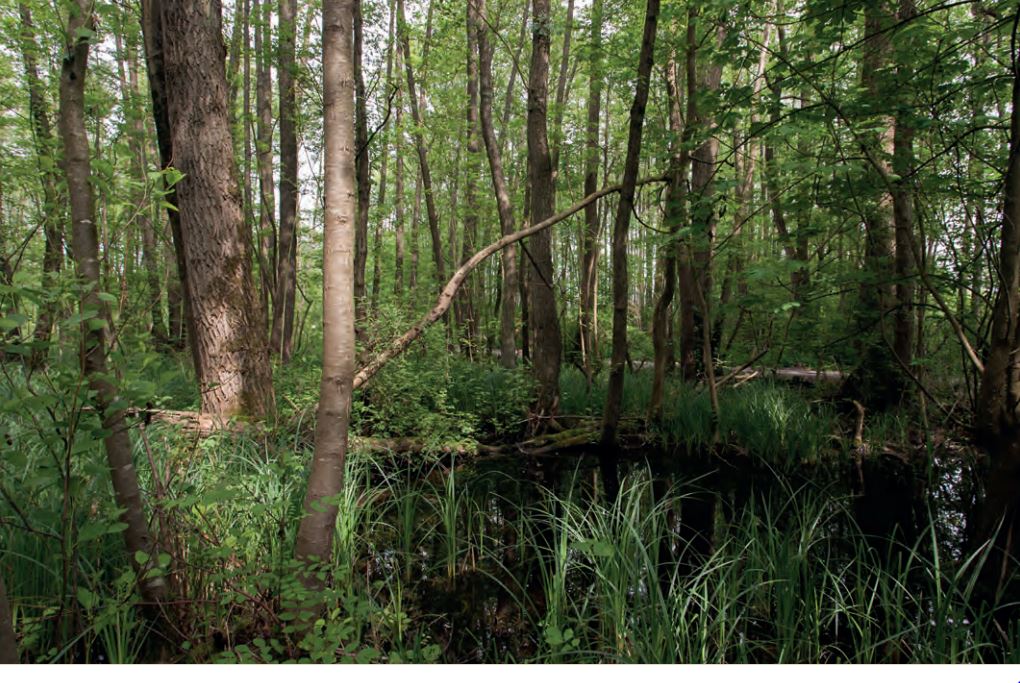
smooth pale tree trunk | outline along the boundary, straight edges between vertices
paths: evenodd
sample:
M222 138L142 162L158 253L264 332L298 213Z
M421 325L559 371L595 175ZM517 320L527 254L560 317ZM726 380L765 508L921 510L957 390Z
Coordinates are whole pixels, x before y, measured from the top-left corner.
M226 78L222 56L221 11L219 0L164 0L161 4L162 52L172 165L184 175L175 189L187 276L183 279L194 328L190 343L197 370L203 412L222 417L241 415L256 417L272 412L274 404L264 320L252 276L252 250L250 234L245 224L229 126Z
M86 317L81 327L82 341L81 366L93 395L92 401L105 433L103 440L117 504L121 510L120 521L125 525L123 535L129 556L139 574L139 588L144 599L156 603L164 597L166 588L164 579L146 571L155 559L154 546L147 522L133 460L130 437L123 411L112 408L119 401L107 367L106 352L109 343L110 319L108 305L100 296L100 261L88 142L85 120L85 81L90 47L88 36L95 30L89 0L78 0L71 10L68 25L68 41L61 70L59 128L64 150L63 165L71 211L71 239L77 274L82 283L80 306L82 315Z
M674 352L671 335L671 309L676 290L678 253L680 249L680 242L674 238L661 247L660 267L661 281L652 319L653 365L653 380L648 412L649 416L654 419L660 416L666 376L674 362ZM664 222L670 235L675 235L687 223L687 181L690 165L690 157L686 144L690 136L690 128L684 125L681 99L680 78L675 58L672 54L667 65L666 82L669 111L669 128L672 140L669 177ZM688 58L694 57L693 24L688 27ZM688 59L687 85L691 87L690 75L693 65Z
M271 59L269 49L272 6L267 0L260 7L260 0L254 0L253 8L256 19L254 46L256 57L256 158L259 192L259 239L261 243L261 252L265 254L267 260L261 269L260 285L262 290L263 309L268 320L270 314L269 301L275 301L277 248L275 217L275 193L273 175L273 140Z
M647 0L634 99L631 108L623 179L614 222L612 257L613 279L613 312L612 355L606 401L604 409L600 449L603 484L609 501L615 500L619 487L617 468L617 435L624 390L624 375L627 356L627 320L629 294L628 257L628 236L638 176L643 128L650 83L659 10L659 0Z
M528 253L528 321L534 343L530 350L533 371L538 384L536 400L533 409L536 429L543 430L555 416L559 402L559 380L561 357L561 336L553 283L554 274L550 233L544 230L530 238L525 248ZM532 52L528 85L527 114L528 180L530 191L529 221L537 225L554 214L555 207L553 170L548 139L547 112L550 36L550 15L549 0L533 0L532 11L533 17Z
M276 290L270 348L284 363L289 360L292 352L296 278L298 194L298 152L296 115L295 58L296 0L280 0L278 41L279 45L278 68L280 131L280 197L277 254Z
M63 265L63 247L64 241L62 223L65 213L65 199L60 192L60 173L57 147L54 140L50 120L50 112L45 92L45 87L39 75L36 56L39 51L31 12L26 4L18 4L21 23L21 53L28 87L29 109L43 195L43 226L45 242L43 259L42 282L44 287L52 286ZM34 366L40 366L45 360L56 313L55 305L47 301L38 313L33 335L36 346L29 361Z
M429 227L432 240L432 251L435 268L435 278L438 287L445 279L445 263L443 255L438 213L433 192L433 184L423 130L424 126L422 111L423 103L419 100L418 91L410 56L410 45L404 9L404 0L397 0L398 18L398 33L403 56L408 93L413 121L415 125L414 137L419 163L419 170L422 192L424 196ZM429 40L426 36L426 47Z
M512 204L503 169L500 146L493 129L492 111L493 95L492 63L493 51L488 39L488 26L483 19L477 22L478 30L481 129L488 159L502 235L508 235L514 232L515 226ZM500 322L500 363L505 368L513 368L516 364L516 342L515 337L517 278L516 250L514 245L509 245L501 253ZM485 0L476 0L480 20L486 17Z
M295 550L297 559L307 564L300 578L309 590L322 589L323 581L315 572L307 570L312 562L329 560L338 509L333 499L341 491L355 368L354 263L356 206L354 64L352 44L353 0L323 0L323 82L324 176L323 321L323 363L313 457L304 504L305 514L298 527Z
M586 207L581 239L581 253L578 320L579 342L583 370L590 384L598 360L597 333L595 326L595 292L597 281L598 243L600 225L597 206L593 204ZM585 140L585 163L584 192L586 196L597 190L599 161L599 132L603 77L602 73L603 53L602 42L603 0L592 0L589 57L589 83Z
M356 110L355 129L357 157L356 162L357 195L356 244L354 259L355 278L354 285L355 309L358 330L361 334L365 319L366 271L368 247L368 230L371 184L368 149L367 109L363 70L363 29L362 0L354 0L354 36L353 40L355 79L355 102Z

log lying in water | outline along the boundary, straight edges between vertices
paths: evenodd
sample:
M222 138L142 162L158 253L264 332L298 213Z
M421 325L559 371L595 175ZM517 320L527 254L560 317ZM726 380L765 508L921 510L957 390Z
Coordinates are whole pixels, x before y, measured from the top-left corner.
M844 372L837 370L823 370L795 367L779 368L749 367L737 373L734 377L735 383L740 383L754 379L760 379L769 378L781 381L797 382L813 384L838 384L844 380Z

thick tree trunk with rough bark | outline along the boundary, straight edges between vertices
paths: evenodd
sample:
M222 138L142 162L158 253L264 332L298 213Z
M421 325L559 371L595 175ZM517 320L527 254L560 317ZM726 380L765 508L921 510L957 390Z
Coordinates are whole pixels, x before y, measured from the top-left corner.
M100 261L88 140L85 121L85 82L90 45L88 37L95 29L88 0L78 0L69 17L67 47L61 70L59 128L64 151L63 165L71 211L71 241L77 273L83 285L80 296L82 345L81 360L82 370L94 395L92 401L106 433L104 444L117 504L121 511L120 521L125 525L123 535L129 555L139 574L139 587L144 600L159 601L165 594L165 580L146 572L152 562L145 560L139 565L137 557L155 558L153 541L149 530L132 455L130 436L123 411L112 407L118 402L116 389L110 378L106 360L110 331L110 317L107 303L100 297Z
M165 0L161 3L162 51L172 164L184 175L176 188L183 256L188 275L183 279L194 328L190 344L198 373L203 411L223 417L235 415L261 416L273 411L273 396L264 321L252 277L250 232L246 229L230 134L219 1L203 2L196 0Z
M528 318L534 343L530 350L533 370L538 383L537 397L533 408L537 429L543 429L546 421L555 418L559 401L559 377L561 357L561 336L553 282L554 276L550 232L544 231L533 236L526 245L529 301ZM549 0L533 0L532 54L528 85L527 112L528 180L530 191L529 221L533 224L539 223L555 213L554 180L548 139L547 116L550 35L550 15Z
M294 313L296 286L297 219L298 213L298 153L296 115L295 58L296 0L280 0L279 9L278 67L280 130L280 198L278 235L276 288L270 348L284 362L289 361L292 351Z
M492 112L493 96L492 61L493 51L488 39L488 27L485 21L478 21L479 72L480 78L480 110L481 128L488 159L502 235L508 235L514 232L515 226L512 203L503 168L501 150L493 128ZM517 258L515 245L509 245L501 253L500 322L500 364L507 369L516 366L516 340L515 336L517 285ZM485 0L476 0L480 19L486 17Z
M628 281L628 235L638 176L643 126L649 90L659 9L659 0L647 0L634 99L631 108L623 179L615 216L612 251L613 281L613 315L612 354L606 400L604 409L601 439L601 462L604 486L609 499L614 501L619 488L616 463L617 433L623 397L625 368L628 352L627 345Z
M295 551L297 559L307 564L329 560L338 508L333 500L342 488L355 362L355 331L353 287L356 207L354 65L352 44L353 0L323 0L323 87L325 212L323 262L323 364L315 436L315 447L304 505L305 516L301 520L297 534ZM323 583L312 570L301 573L303 585L314 591L322 588ZM322 598L311 596L316 605Z
M147 70L157 142L162 167L164 171L173 165L172 133L170 124L164 63L164 46L162 22L162 5L165 0L141 0L141 20L144 40ZM177 276L168 278L168 324L169 342L172 347L179 350L184 348L185 341L195 338L194 320L187 292L187 265L184 252L179 210L167 209L167 216L171 232ZM164 200L172 206L177 207L177 187L164 188ZM202 370L197 356L193 353L196 375L202 376Z

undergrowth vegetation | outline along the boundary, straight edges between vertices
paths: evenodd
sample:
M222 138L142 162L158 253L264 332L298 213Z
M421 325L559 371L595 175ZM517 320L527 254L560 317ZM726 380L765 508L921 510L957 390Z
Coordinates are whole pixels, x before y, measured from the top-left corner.
M329 610L309 626L291 557L309 460L318 364L304 359L277 373L280 412L274 427L198 436L172 424L133 420L135 459L161 550L154 564L169 579L173 596L160 617L139 602L101 447L102 430L84 403L84 390L74 370L57 366L28 378L8 373L2 412L2 562L23 654L30 661L228 661L863 662L965 662L1017 660L1017 633L998 631L970 598L983 556L947 552L959 530L934 522L906 541L882 542L857 528L850 492L833 473L848 461L845 421L804 389L757 381L720 392L719 441L706 392L670 382L662 419L642 426L651 383L643 371L627 375L625 414L648 436L648 449L629 464L620 497L607 505L590 458L564 454L548 459L454 456L443 446L522 439L533 387L525 375L450 354L410 354L394 362L356 399L354 432L372 438L415 436L421 449L411 454L358 448L348 456L333 557L323 565ZM126 405L144 394L160 396L160 408L193 407L181 366L154 358L125 384ZM563 373L561 413L582 425L601 415L605 388L572 371ZM761 466L737 486L700 457L711 451L751 458ZM876 425L869 439L903 436L892 418ZM837 464L797 476L798 466L822 462Z

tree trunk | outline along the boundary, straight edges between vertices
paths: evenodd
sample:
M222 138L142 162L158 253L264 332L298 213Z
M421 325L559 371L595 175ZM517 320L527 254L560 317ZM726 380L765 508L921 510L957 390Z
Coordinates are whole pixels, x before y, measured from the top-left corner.
M387 175L389 155L389 131L388 118L383 125L380 154L381 158L379 186L377 203L381 211L375 225L373 239L373 267L372 290L370 310L373 315L377 313L381 283L381 235L384 218L390 216L385 204L387 184ZM389 7L389 29L386 53L386 59L385 84L390 97L394 96L392 77L393 65L393 47L395 23L395 0L390 0Z
M279 43L278 70L280 129L280 195L276 290L270 347L272 353L279 355L282 362L288 362L292 352L293 329L296 283L297 222L298 208L298 154L296 116L295 60L296 0L279 0Z
M554 117L553 138L551 156L554 179L559 176L559 160L562 141L562 125L568 87L568 77L571 41L573 27L574 5L574 0L568 0L567 5L566 23L558 74L554 110Z
M130 437L123 411L112 407L119 401L107 367L106 350L109 342L110 322L108 305L100 296L99 252L85 115L85 82L89 49L89 37L95 30L89 0L78 0L69 17L67 46L61 72L59 129L64 149L63 163L71 209L72 247L78 276L84 284L80 295L82 347L81 367L94 394L93 403L105 431L104 444L117 504L121 511L120 520L125 526L123 534L129 555L139 575L139 587L144 600L158 602L165 594L165 580L146 571L154 564L156 556L144 509L136 471L133 464Z
M897 111L894 130L892 167L895 179L892 190L895 239L896 310L894 320L894 336L893 349L902 367L909 368L913 358L914 328L915 320L913 304L914 292L914 260L912 243L914 239L913 148L914 130L908 119L911 113L902 105ZM904 22L911 20L917 13L912 0L900 0L897 21ZM897 69L900 83L910 78L910 67L899 57Z
M353 0L323 0L323 96L325 209L323 263L323 363L313 457L304 504L305 515L301 520L296 538L295 555L307 567L300 576L304 586L319 594L325 583L310 564L329 561L338 508L334 500L342 489L355 363L355 328L353 287L356 208L354 61L352 45ZM316 595L311 598L319 606L322 598Z
M609 500L615 500L619 487L616 458L617 433L623 396L625 366L628 354L627 344L628 282L628 234L638 175L643 126L654 57L654 47L659 9L659 0L647 0L643 33L639 59L636 89L631 109L623 179L614 224L612 257L613 267L613 314L612 355L606 401L604 409L601 439L601 461L604 487Z
M156 241L149 201L144 185L140 187L134 199L135 207L135 222L142 239L142 255L150 305L151 334L154 346L159 347L167 342L167 333L162 314L162 302L163 298ZM118 54L118 72L121 90L121 97L126 119L130 127L129 142L134 164L133 173L138 180L146 178L148 167L146 149L146 134L143 116L143 109L138 106L141 101L137 64L134 51L129 47L130 53L125 56L121 36L117 34ZM122 67L125 61L127 65L127 75Z
M476 26L478 19L475 13L474 0L468 0L466 24L467 34L467 53L466 76L467 85L466 134L467 143L465 165L466 175L464 195L465 206L461 264L467 261L474 252L478 229L478 205L476 193L476 183L480 145L478 132L479 114L478 89L477 35ZM475 348L479 343L479 330L475 298L475 277L469 276L459 292L462 328L461 335L461 344L469 356L473 356Z
M164 63L164 43L162 23L162 5L165 0L142 0L141 15L148 79L152 104L152 109L162 170L166 172L174 163ZM187 291L187 263L185 257L179 210L167 209L167 215L170 226L177 273L177 278L170 277L168 286L169 342L173 348L180 350L184 348L185 340L192 340L196 337L195 322ZM175 208L178 203L176 185L167 187L164 177L163 200ZM193 354L196 375L202 377L199 355Z
M222 417L236 415L263 416L274 409L271 376L261 311L252 278L250 234L245 227L236 169L233 159L228 115L219 1L163 0L161 10L163 61L170 133L170 159L183 176L176 188L186 277L182 277L194 325L191 347L198 375L203 411Z
M63 233L62 224L65 208L65 200L60 190L60 171L58 163L58 151L53 138L45 89L38 72L36 55L39 50L36 41L31 13L27 5L19 4L21 24L21 49L29 96L29 111L37 156L43 193L43 225L45 240L42 283L44 288L55 287L54 277L60 272L63 262ZM47 300L39 311L33 335L35 344L30 361L34 367L43 363L47 354L56 312L54 303Z
M555 418L559 401L559 376L561 356L561 337L553 284L553 269L550 232L544 231L533 236L525 248L528 253L529 324L534 341L531 356L533 370L538 383L537 397L533 409L539 430L545 428L543 422ZM533 0L532 11L533 17L532 54L528 84L527 113L528 181L530 192L530 223L537 224L554 214L554 180L547 133L547 111L550 35L550 21L549 0Z
M684 125L682 109L680 82L675 56L671 55L667 67L666 81L669 109L669 128L672 140L670 177L666 200L665 219L666 228L672 236L687 222L687 182L690 166L690 158L686 144L691 134L690 127ZM653 380L648 413L654 419L660 415L666 376L674 361L671 334L671 306L675 295L677 279L677 258L681 242L673 238L661 248L660 267L661 276L660 293L655 305L652 324L652 336L654 360L653 369ZM688 26L687 76L688 96L691 88L690 75L693 69L693 22Z
M354 21L354 35L353 40L355 84L355 147L357 151L356 166L357 192L357 204L358 208L355 228L354 287L356 321L356 328L361 334L365 319L366 272L368 239L368 224L371 187L368 147L367 110L363 71L363 29L362 0L357 0L353 3Z
M269 303L275 300L277 254L275 217L275 193L273 177L273 150L272 91L270 44L270 32L272 5L266 0L260 7L260 0L254 0L253 10L256 17L254 44L256 59L256 158L259 192L259 231L260 251L267 260L260 265L260 286L262 293L262 307L267 320L271 314Z
M493 96L492 63L493 51L488 39L488 27L486 21L478 21L478 37L480 88L480 108L481 128L488 159L502 235L513 234L515 227L512 203L503 170L500 146L493 130L492 112ZM500 322L500 363L505 368L513 368L516 364L516 342L515 338L517 283L517 258L515 245L509 245L501 251ZM486 17L485 0L476 0L480 19Z
M1015 351L1020 340L1020 208L1020 73L1017 69L1019 54L1014 54L1012 64L1012 84L1009 153L1003 188L1004 198L1000 248L998 258L998 288L993 308L990 335L975 417L975 434L990 455L990 464L985 479L984 497L970 526L969 532L974 548L990 541L990 552L982 569L983 597L988 600L999 600L1004 604L1017 600L1017 581L1008 586L1004 583L1011 574L1018 554L1015 537L1020 526L1020 508L1017 497L1020 486L1020 358Z
M397 77L395 104L396 111L394 128L395 134L394 152L395 156L394 218L395 250L394 256L395 260L394 291L396 302L399 306L403 301L404 287L404 261L405 255L404 160L403 156L404 142L403 106L403 88L399 74L401 66L402 53L398 48L395 53ZM415 284L411 282L412 289Z
M889 91L889 77L891 46L889 30L895 19L890 0L882 0L865 7L865 35L861 71L862 86L867 95L881 112L868 128L878 128L866 143L867 179L873 198L865 198L864 218L865 238L864 271L855 318L858 337L859 366L844 384L844 393L880 411L901 402L906 387L905 376L897 362L888 340L886 317L893 311L896 294L889 275L897 267L894 251L894 198L885 181L894 172L888 160L895 155L896 118L888 113L890 99L895 100L895 95Z
M686 250L690 265L681 269L682 306L681 327L681 366L684 378L690 382L702 373L711 374L712 368L704 365L703 329L711 324L711 311L706 310L712 289L712 259L717 215L714 204L714 181L716 158L719 142L711 133L712 117L697 106L697 96L689 96L688 107L689 119L699 134L707 136L691 154L691 187L689 212L692 234ZM705 66L695 66L695 88L694 92L717 92L721 84L722 64L713 63ZM721 44L726 29L719 25L708 30L715 33L716 45ZM696 24L697 9L689 14L689 22Z
M583 370L590 383L598 359L597 350L597 331L594 326L595 308L595 292L597 275L599 224L598 209L596 205L589 205L585 210L585 223L582 234L579 298L579 343ZM589 54L589 85L585 147L586 151L585 162L584 194L589 195L597 189L599 160L599 134L602 76L603 49L602 44L603 0L593 0L591 11L591 26Z
M432 252L436 270L435 274L437 286L440 286L445 279L445 270L438 214L436 207L431 174L423 132L424 124L418 95L418 91L411 62L410 47L404 8L404 0L397 0L398 16L398 32L403 54L407 85L412 117L415 127L414 136L419 162L421 185L424 196L430 232L432 240Z

